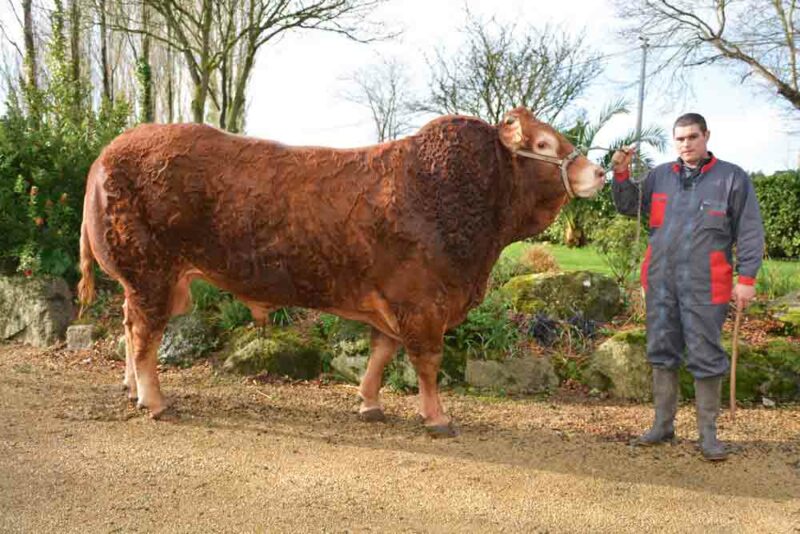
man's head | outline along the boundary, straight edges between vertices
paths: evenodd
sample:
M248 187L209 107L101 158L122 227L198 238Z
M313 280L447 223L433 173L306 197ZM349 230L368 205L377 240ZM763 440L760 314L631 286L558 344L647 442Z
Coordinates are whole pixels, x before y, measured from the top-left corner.
M677 153L683 161L690 166L694 166L707 156L707 145L710 135L704 118L700 114L694 113L688 113L678 117L673 126L673 137Z

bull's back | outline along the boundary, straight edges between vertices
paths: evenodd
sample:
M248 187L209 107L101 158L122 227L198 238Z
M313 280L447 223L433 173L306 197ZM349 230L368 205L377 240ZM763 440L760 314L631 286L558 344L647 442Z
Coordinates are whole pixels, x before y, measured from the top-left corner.
M110 144L100 157L99 184L109 195L111 219L145 222L152 240L150 253L170 258L168 264L179 270L191 265L238 293L279 304L300 304L308 306L329 306L342 297L336 293L359 291L351 285L371 278L377 255L392 255L391 230L385 218L391 199L396 164L381 164L382 151L287 147L276 143L227 134L205 125L144 125L127 132Z

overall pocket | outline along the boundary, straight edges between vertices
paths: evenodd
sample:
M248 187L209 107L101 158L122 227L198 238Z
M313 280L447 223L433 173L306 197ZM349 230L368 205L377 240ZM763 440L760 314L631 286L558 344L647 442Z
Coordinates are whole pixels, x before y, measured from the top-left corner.
M727 304L730 300L732 292L733 275L732 268L726 257L725 252L721 251L711 251L710 256L711 302L713 304Z
M657 228L663 225L668 199L667 193L653 193L651 197L650 215L649 228Z

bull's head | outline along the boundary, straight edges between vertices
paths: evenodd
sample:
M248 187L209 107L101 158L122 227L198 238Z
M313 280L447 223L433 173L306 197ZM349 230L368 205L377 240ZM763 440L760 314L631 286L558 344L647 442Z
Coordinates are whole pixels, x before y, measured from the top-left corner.
M518 107L506 114L503 120L497 127L501 141L514 155L532 160L530 164L535 165L537 177L543 181L542 186L552 185L566 191L568 197L592 197L604 186L604 170L581 155L568 140L549 125L536 119L530 111L523 107Z

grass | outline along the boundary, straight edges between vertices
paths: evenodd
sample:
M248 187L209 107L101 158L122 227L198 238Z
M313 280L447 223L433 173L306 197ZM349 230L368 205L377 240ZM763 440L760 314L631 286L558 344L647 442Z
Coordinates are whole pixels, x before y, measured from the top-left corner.
M611 271L594 248L590 247L576 248L571 248L561 245L544 244L538 244L544 246L553 254L560 268L564 271L586 270L610 275ZM531 248L532 244L525 242L516 242L505 248L502 255L510 259L515 260L519 259L526 249Z
M765 259L758 278L759 282L758 288L759 292L772 297L800 289L800 260L781 260ZM545 246L554 256L560 268L564 271L586 270L610 275L611 271L605 263L603 259L593 247L571 248L561 245L555 245L544 243L540 246ZM517 242L510 245L503 251L502 255L513 260L519 259L526 249L534 245L526 242Z

